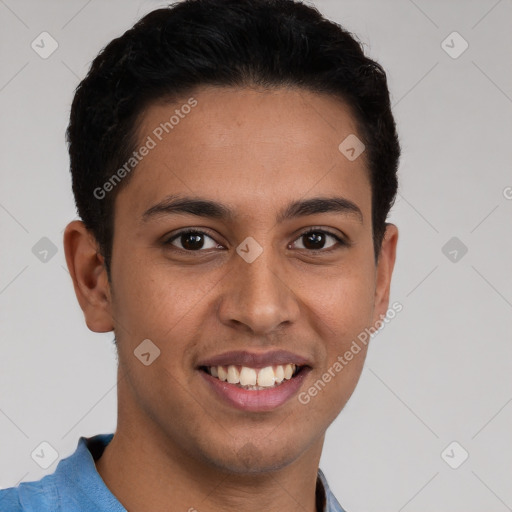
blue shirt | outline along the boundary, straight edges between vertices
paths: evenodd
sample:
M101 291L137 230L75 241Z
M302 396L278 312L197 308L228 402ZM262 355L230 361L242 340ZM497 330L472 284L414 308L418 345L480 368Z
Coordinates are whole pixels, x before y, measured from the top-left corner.
M38 481L30 482L22 482L18 486L0 490L0 512L9 512L127 512L126 510L107 487L96 469L95 462L113 437L112 434L100 434L89 438L80 437L77 448L73 454L60 461L54 473L45 476ZM317 498L320 504L319 508L325 512L345 512L341 507L330 490L324 475L319 468L317 484Z

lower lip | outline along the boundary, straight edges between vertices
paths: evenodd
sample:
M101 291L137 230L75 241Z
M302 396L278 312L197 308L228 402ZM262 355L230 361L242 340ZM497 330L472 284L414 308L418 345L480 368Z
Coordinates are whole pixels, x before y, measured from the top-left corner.
M226 402L237 409L254 412L262 412L272 410L280 406L289 400L297 393L310 370L310 367L305 367L293 378L285 381L276 387L263 390L246 390L237 386L221 380L212 376L203 370L199 370L202 376L214 392Z

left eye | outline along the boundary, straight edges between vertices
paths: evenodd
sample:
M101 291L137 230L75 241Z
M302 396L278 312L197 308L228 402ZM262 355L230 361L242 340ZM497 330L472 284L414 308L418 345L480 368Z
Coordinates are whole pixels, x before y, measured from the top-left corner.
M337 236L328 232L321 230L311 230L307 232L302 234L301 234L297 240L302 242L302 247L295 247L299 249L315 250L330 249L338 243L341 245L344 245L344 241ZM331 242L326 248L325 244L330 238ZM292 246L297 243L296 241Z

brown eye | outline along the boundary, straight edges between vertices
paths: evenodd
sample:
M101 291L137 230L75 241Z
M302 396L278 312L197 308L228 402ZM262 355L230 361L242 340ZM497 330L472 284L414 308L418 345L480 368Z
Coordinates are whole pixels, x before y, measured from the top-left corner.
M317 229L315 230L311 230L305 233L301 234L297 240L302 242L302 246L294 247L300 249L304 249L313 251L318 250L329 250L335 247L337 244L342 245L346 245L344 241L339 237L326 231ZM297 241L293 244L297 244Z
M198 251L202 249L209 249L216 248L218 245L212 238L205 233L200 231L183 231L175 235L165 242L165 245L172 245L186 251Z

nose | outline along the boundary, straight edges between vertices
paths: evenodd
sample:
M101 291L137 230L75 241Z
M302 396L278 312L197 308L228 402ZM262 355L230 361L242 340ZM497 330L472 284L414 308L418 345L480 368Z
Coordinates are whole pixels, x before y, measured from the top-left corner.
M260 335L266 335L296 321L300 314L298 301L293 290L287 282L285 271L276 264L277 258L270 254L271 250L265 250L253 263L248 263L238 256L231 271L226 276L218 312L221 322L233 328Z

